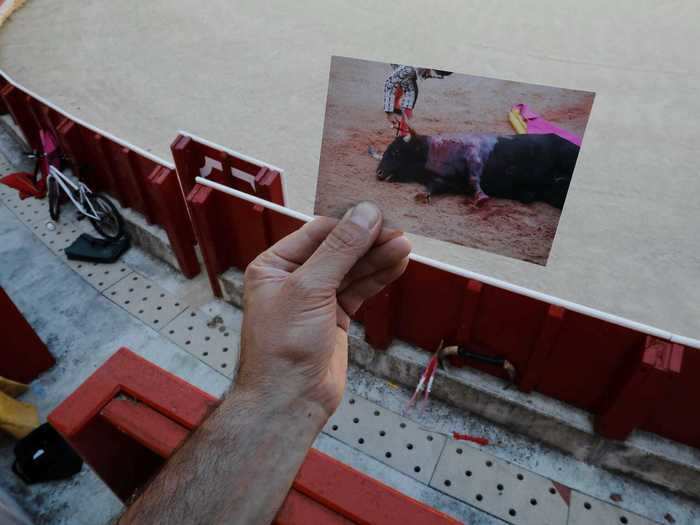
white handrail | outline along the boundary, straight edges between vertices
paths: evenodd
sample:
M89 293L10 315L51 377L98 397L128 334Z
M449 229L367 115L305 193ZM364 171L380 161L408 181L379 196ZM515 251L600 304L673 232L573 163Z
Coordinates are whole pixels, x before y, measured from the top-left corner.
M409 259L467 278L476 280L486 284L522 295L575 312L653 336L671 341L686 346L700 349L700 340L678 335L661 329L559 298L465 269L411 252ZM241 199L299 220L307 222L313 219L313 217L244 192L229 187L202 177L196 177L196 182Z

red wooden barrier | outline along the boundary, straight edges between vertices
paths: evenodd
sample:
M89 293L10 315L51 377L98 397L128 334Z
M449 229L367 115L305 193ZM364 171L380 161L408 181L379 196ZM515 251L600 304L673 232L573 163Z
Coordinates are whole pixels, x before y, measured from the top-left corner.
M39 151L38 131L44 129L54 133L62 152L76 175L95 191L103 191L117 199L122 207L129 207L142 214L148 222L162 226L166 232L183 274L191 278L199 273L199 265L194 247L195 239L185 202L174 169L102 133L96 131L66 115L0 77L3 82L0 86L0 97L32 148Z
M0 286L0 332L2 340L0 347L0 375L11 380L23 383L29 383L54 365L55 361L46 346L36 334L34 330L14 304L4 290Z
M284 206L284 198L280 173L265 166L240 157L223 149L219 150L190 136L180 135L172 143L171 148L181 186L187 193L187 201L196 236L202 252L213 293L220 298L222 294L217 276L231 267L243 269L260 253L277 240L299 226L286 217L228 195L197 184L195 178L200 176Z
M367 341L379 348L386 348L396 336L432 353L442 339L447 344L459 344L484 355L502 357L515 365L518 387L526 392L534 390L600 415L598 427L608 436L628 434L631 424L700 448L700 423L689 423L682 408L683 402L700 403L700 384L693 379L700 373L698 351L686 352L681 369L672 374L665 401L657 388L650 395L636 386L645 354L647 334L606 321L411 260L405 275L397 283L366 303L354 318L364 324ZM63 114L0 77L0 98L32 146L40 128L53 130L77 175L95 189L105 191L165 229L184 275L192 276L200 271L194 249L195 238L199 244L214 295L222 296L218 275L233 266L242 270L258 253L302 225L299 220L195 183L195 177L201 176L281 205L285 204L280 173L265 164L188 135L179 135L171 146L177 172ZM506 378L503 368L474 361L456 362ZM611 414L629 413L623 430L613 430ZM643 403L664 408L646 410L646 417L636 416L641 398Z
M144 486L163 464L181 445L217 404L218 400L123 348L118 351L49 415L49 421L62 434L118 496L124 501ZM432 524L457 524L452 519L315 450L310 450L294 481L292 489L275 519L275 523L287 525L360 523L385 524L400 522L407 525Z

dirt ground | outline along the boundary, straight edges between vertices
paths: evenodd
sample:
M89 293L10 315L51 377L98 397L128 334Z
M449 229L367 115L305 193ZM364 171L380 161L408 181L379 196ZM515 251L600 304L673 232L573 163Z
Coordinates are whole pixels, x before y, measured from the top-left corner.
M388 64L338 57L334 57L331 68L318 180L315 214L339 217L352 204L365 199L376 202L384 212L386 223L414 233L535 263L545 266L562 212L548 204L540 202L527 205L504 199L492 199L478 209L466 196L448 195L434 197L430 204L417 203L413 198L423 187L419 185L381 182L375 176L377 161L368 155L368 146L382 152L395 136L383 113L383 83L391 69ZM442 79L426 79L419 84L419 95L412 124L420 134L453 132L514 133L507 119L508 110L516 103L525 103L545 118L582 137L593 102L593 93L456 74Z

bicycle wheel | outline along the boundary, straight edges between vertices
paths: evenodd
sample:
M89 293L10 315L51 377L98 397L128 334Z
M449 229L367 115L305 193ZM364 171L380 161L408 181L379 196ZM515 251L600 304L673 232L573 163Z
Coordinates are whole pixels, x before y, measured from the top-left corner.
M57 181L54 177L50 177L48 181L48 192L49 208L50 216L53 221L58 222L60 213L60 188Z
M124 233L124 222L122 217L117 209L111 201L103 195L96 193L87 196L99 217L99 221L90 217L90 222L99 234L108 239L119 239Z

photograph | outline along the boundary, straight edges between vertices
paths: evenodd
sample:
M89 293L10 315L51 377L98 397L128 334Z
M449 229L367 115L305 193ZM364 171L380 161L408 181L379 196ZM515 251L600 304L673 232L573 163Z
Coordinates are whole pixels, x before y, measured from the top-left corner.
M542 265L546 264L569 190L595 93L457 73L452 71L334 56L331 62L314 213L324 216L341 217L348 207L365 200L375 202L383 212L386 226L444 241Z

